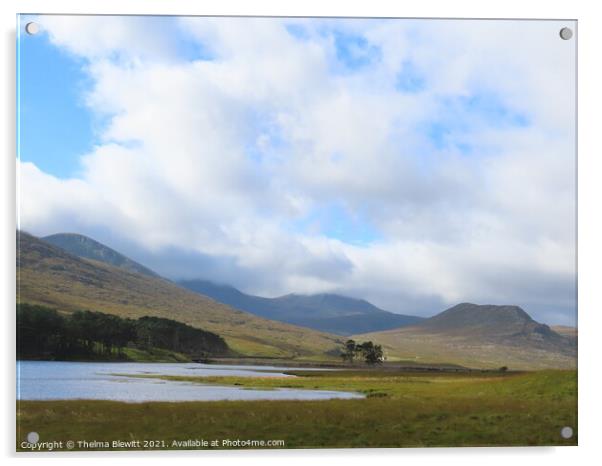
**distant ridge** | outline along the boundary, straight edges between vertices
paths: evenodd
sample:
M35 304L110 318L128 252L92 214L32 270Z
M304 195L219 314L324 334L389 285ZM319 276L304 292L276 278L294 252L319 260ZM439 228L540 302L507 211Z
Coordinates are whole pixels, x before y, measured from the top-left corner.
M276 320L340 335L377 331L417 324L424 319L420 317L397 314L383 310L364 300L329 293L310 295L290 294L275 298L270 298L248 295L229 285L221 285L205 280L188 280L178 282L181 286L210 297L220 302L265 318Z
M415 325L392 330L364 334L356 338L368 338L383 342L390 355L404 359L411 359L437 361L452 361L471 367L495 367L507 366L520 369L551 368L571 368L576 366L576 338L561 335L553 330L547 325L536 322L520 306L508 305L480 305L469 303L461 303Z
M72 233L60 233L40 238L43 240L68 252L76 256L98 261L126 270L130 272L138 273L152 277L159 277L158 274L146 267L130 259L122 254L95 240L84 235Z
M522 308L512 305L478 305L470 303L460 303L420 323L418 327L431 331L451 334L460 333L464 335L469 335L499 339L514 340L518 338L530 338L536 340L546 341L551 340L557 342L559 335L548 326L534 321Z

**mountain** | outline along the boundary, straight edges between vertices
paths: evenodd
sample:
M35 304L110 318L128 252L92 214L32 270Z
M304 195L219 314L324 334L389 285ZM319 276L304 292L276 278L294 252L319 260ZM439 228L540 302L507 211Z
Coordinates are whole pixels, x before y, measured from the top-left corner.
M450 334L458 334L511 342L515 342L526 338L543 343L556 344L563 339L547 325L538 323L531 318L523 309L517 306L505 305L479 305L468 303L461 303L446 310L420 323L419 327L429 331Z
M419 317L396 314L382 310L366 301L333 294L300 295L296 294L291 294L275 298L266 298L246 294L229 285L220 285L204 280L190 280L178 282L183 287L210 297L217 301L262 317L289 323L339 335L347 335L384 330L418 323L423 319Z
M20 231L17 237L17 302L46 305L57 308L60 312L72 312L76 310L93 310L125 317L138 318L148 315L176 320L191 326L216 333L224 338L231 349L246 356L311 358L322 357L340 347L343 341L335 336L300 327L264 319L217 302L209 298L182 288L164 279L130 271L94 260L78 257L47 242Z
M358 340L371 339L383 344L391 359L407 359L436 362L452 362L472 367L492 368L506 366L512 369L570 368L576 367L576 340L559 334L546 325L536 322L519 306L479 305L468 303L461 303L413 326L380 332L375 332L355 336Z
M60 248L75 256L97 261L118 267L131 272L134 272L153 277L158 277L158 274L101 243L83 235L70 233L60 233L40 238L44 241Z

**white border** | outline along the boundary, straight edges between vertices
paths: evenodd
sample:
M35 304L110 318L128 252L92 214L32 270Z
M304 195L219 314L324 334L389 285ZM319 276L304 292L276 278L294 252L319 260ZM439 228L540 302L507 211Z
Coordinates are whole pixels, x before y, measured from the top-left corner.
M580 446L557 448L518 448L367 450L323 450L208 452L171 452L100 454L67 454L20 456L22 465L38 460L99 464L108 459L131 463L158 464L175 458L179 462L241 464L302 464L320 459L331 462L337 460L350 465L377 462L381 464L419 463L424 464L501 465L545 462L545 465L590 464L599 453L601 377L602 367L598 342L601 326L602 300L597 292L602 279L600 245L602 238L601 218L602 180L600 140L602 136L600 111L602 107L600 49L602 42L601 19L595 1L507 0L497 2L472 0L426 0L402 3L389 0L308 0L292 2L272 0L225 0L210 2L183 0L3 0L0 4L2 11L2 88L4 105L0 120L4 148L2 162L1 244L2 250L1 285L4 349L2 353L4 418L0 437L4 454L11 462L15 460L14 345L15 254L15 33L16 13L75 13L237 15L354 16L578 19L579 23L579 364L579 432Z

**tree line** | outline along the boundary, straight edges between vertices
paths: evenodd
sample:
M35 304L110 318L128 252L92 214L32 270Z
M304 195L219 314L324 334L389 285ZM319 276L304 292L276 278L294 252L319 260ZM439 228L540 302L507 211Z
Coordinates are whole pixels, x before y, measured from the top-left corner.
M87 311L79 311L69 314L61 314L55 309L44 306L21 303L17 305L17 358L22 359L32 358L39 359L60 359L87 358L126 359L124 348L131 347L146 350L158 348L185 354L193 358L201 358L211 355L225 355L229 350L225 341L217 334L192 327L183 323L169 319L147 316L137 319L124 318L99 312Z
M384 360L384 354L381 345L376 345L371 341L360 343L356 343L354 340L350 339L345 342L341 353L341 357L344 361L352 363L359 357L363 357L365 362L366 363L371 365L376 364L381 364Z

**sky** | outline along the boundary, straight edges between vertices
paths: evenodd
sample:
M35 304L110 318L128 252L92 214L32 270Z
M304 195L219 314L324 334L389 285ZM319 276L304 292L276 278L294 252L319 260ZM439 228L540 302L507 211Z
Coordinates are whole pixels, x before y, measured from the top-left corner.
M365 299L392 312L430 316L460 302L520 305L537 320L552 324L576 324L575 40L562 41L557 31L571 22L533 21L65 16L21 16L18 46L18 222L21 229L40 236L61 232L87 234L172 279L207 279L262 296L332 292ZM41 24L37 35L26 35L22 29L29 20Z

